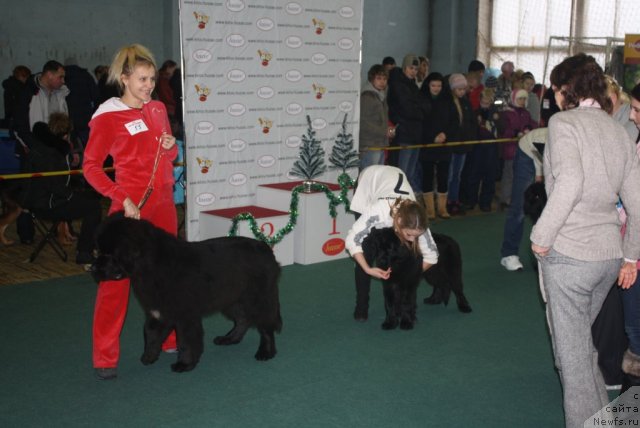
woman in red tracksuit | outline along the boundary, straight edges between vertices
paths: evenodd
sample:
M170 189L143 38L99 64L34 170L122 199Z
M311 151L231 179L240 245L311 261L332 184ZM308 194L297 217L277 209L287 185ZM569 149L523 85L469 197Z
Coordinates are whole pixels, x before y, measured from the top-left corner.
M138 219L143 218L172 234L177 235L177 220L173 197L173 160L177 154L175 139L172 135L165 106L160 102L151 100L156 78L156 66L152 54L144 47L136 44L122 48L116 55L110 69L109 80L120 85L123 95L119 98L114 97L101 104L89 124L91 129L90 136L84 156L83 168L86 179L98 192L111 199L110 213L123 210L126 217ZM116 368L119 356L119 337L127 311L129 292L129 280L101 282L98 287L94 316L93 335L93 363L97 377L101 379L111 379L117 376ZM103 164L108 155L112 156L116 173L115 183L103 170ZM175 332L163 344L165 351L174 350L176 346ZM153 189L144 205L140 204L151 187Z

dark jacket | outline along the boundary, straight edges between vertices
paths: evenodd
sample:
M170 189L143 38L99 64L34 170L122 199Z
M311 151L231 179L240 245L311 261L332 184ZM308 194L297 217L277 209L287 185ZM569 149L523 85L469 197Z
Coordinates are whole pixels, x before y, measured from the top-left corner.
M4 92L4 100L5 118L8 122L14 118L19 96L25 86L23 82L13 76L11 76L3 81L2 85Z
M425 101L429 106L428 110L429 114L425 116L423 123L423 135L422 144L430 145L435 144L434 140L439 133L444 132L447 136L445 143L449 141L449 125L451 121L451 116L453 112L451 107L452 101L451 96L444 88L436 98L431 97L428 85L424 84L420 89ZM420 160L433 162L450 160L451 154L451 149L446 147L440 148L420 149Z
M48 126L42 122L34 124L33 132L25 135L25 141L29 149L27 160L27 172L40 172L69 170L67 156L70 147L67 141L50 133ZM52 177L37 177L29 179L26 184L23 204L26 208L44 210L57 207L66 203L72 198L73 192L68 186L69 176L54 176Z
M390 121L397 126L394 142L403 145L408 145L419 144L422 140L422 128L424 117L427 113L427 106L424 101L414 80L407 78L400 68L396 68L392 70L389 80L388 100Z
M96 108L99 95L97 85L91 75L87 70L75 65L65 66L65 83L70 90L69 94L66 98L69 113L74 129L85 144L87 142L89 129L88 124Z
M477 140L478 137L476 116L467 97L465 96L459 99L462 112L462 119L452 97L449 107L451 112L448 125L447 142L459 142ZM453 153L460 154L468 153L472 148L471 144L470 145L457 146L452 149Z

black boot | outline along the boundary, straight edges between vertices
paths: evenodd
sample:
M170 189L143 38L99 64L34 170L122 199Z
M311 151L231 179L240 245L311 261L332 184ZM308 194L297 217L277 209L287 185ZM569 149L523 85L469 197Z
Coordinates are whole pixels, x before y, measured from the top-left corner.
M622 365L622 369L625 374L621 389L620 394L622 394L632 387L635 386L640 386L640 356L635 354L628 349L624 353Z

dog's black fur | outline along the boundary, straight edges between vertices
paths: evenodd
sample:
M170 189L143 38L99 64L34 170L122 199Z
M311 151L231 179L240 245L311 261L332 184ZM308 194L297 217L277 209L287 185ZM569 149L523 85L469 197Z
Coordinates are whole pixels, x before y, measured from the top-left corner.
M234 327L225 335L214 338L214 343L218 345L239 344L249 327L256 327L260 335L260 344L254 358L267 361L276 355L275 332L280 332L282 325L279 302L278 283L280 268L270 247L261 241L243 237L221 237L193 243L182 241L146 221L125 218L119 213L108 218L97 233L98 256L92 268L93 277L99 281L113 279L130 278L132 288L145 313L144 338L145 345L141 360L145 365L155 362L159 356L162 344L172 330L176 330L178 346L178 359L171 367L176 373L194 369L204 351L202 317L207 314L219 312L234 322Z
M384 329L394 328L400 323L400 328L411 329L415 323L416 291L422 277L434 288L431 296L424 299L424 304L448 304L451 292L455 293L458 309L465 314L472 311L463 291L462 270L462 258L459 244L452 238L446 235L436 233L432 233L435 242L439 252L439 262L423 273L422 268L422 257L412 253L410 249L403 245L395 234L392 228L372 229L363 243L363 250L365 258L369 263L384 269L391 267L391 276L389 280L384 281L385 308L387 316L382 326Z
M544 183L540 182L535 182L528 186L524 193L523 210L524 214L530 218L533 224L535 224L541 215L547 201L547 196Z
M422 256L414 254L411 249L401 243L392 228L385 228L379 229L373 228L363 242L363 254L368 263L384 270L391 268L391 274L388 280L383 280L383 291L385 303L386 317L382 325L382 329L395 329L399 324L401 329L413 329L416 319L416 308L417 288L421 279L422 267Z

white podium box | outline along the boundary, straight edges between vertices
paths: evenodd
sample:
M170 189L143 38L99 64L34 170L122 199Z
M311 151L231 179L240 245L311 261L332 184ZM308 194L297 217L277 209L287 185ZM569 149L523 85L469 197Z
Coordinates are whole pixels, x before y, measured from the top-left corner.
M247 212L252 214L261 232L270 237L279 230L286 226L289 220L289 213L284 211L277 210L251 205L253 206L245 206L199 212L199 226L202 239L217 237L227 236L232 225L232 219L238 214ZM288 234L284 236L282 240L273 247L274 254L278 262L283 266L294 264L294 237L295 229ZM243 236L256 239L248 221L239 221L237 231L237 236Z
M298 215L296 224L294 228L294 262L305 265L344 258L349 256L345 249L345 238L355 219L353 214L346 212L343 203L336 208L337 214L336 218L332 218L329 213L329 200L323 191L308 193L298 193ZM303 181L261 185L257 189L257 205L279 210L290 210L292 190ZM337 197L340 193L340 186L334 183L319 183L327 186ZM349 191L349 199L352 195L352 191Z

